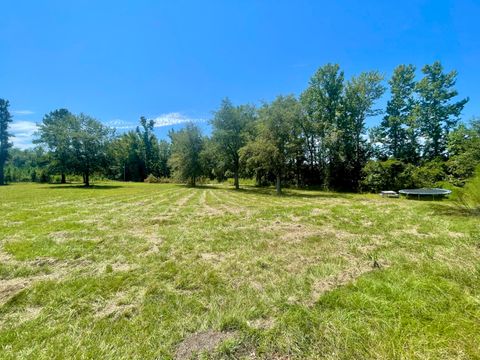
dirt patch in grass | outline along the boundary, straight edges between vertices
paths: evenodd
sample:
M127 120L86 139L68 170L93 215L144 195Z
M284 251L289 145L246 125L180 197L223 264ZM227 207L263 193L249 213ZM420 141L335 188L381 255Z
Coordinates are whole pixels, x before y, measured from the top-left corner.
M192 359L193 357L202 353L209 353L215 350L222 342L235 336L235 332L221 332L210 330L207 331L194 333L188 336L179 344L176 350L174 359L179 360L185 360Z

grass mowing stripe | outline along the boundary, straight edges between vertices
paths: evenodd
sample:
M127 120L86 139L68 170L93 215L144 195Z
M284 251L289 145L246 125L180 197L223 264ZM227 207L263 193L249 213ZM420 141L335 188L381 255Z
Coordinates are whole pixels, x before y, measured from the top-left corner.
M340 194L286 189L284 196L276 197L273 189L245 188L239 191L220 185L195 188L166 184L101 183L87 190L70 185L61 188L46 185L14 184L0 189L2 216L0 223L0 298L6 299L0 307L0 357L7 359L37 358L130 359L172 358L183 342L193 339L201 342L203 332L218 336L233 334L206 358L278 358L316 359L321 358L479 358L480 274L478 266L480 225L477 218L452 212L452 202L418 202L367 195Z

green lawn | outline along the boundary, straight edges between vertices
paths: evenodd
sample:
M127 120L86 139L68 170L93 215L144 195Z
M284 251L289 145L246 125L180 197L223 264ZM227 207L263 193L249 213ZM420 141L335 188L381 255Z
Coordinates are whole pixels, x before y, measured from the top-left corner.
M283 197L276 197L271 190L249 188L239 191L224 187L189 188L176 185L104 183L90 189L69 185L63 186L22 184L0 187L0 359L185 359L198 354L200 358L291 359L410 359L439 358L480 359L480 219L458 210L451 201L419 201L400 199L383 199L376 195L360 195L288 190Z

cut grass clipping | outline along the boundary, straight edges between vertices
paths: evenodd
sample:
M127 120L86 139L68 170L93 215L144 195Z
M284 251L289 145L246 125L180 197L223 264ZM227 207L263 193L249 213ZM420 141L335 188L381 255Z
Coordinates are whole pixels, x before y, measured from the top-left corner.
M297 359L448 358L471 359L480 357L480 224L479 217L459 209L453 201L420 202L401 199L384 199L374 195L354 195L290 190L278 198L271 190L249 188L236 192L226 186L190 188L169 184L133 184L107 183L88 189L71 186L20 184L0 188L0 359Z

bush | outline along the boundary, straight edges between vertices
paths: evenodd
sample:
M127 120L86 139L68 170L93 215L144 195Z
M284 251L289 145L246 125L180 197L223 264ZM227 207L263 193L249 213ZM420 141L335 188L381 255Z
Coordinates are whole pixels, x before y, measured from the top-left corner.
M175 182L172 178L162 177L156 177L152 174L151 174L143 181L146 183L175 183Z
M406 164L398 160L391 159L384 161L369 161L363 169L363 177L361 185L363 191L377 192L383 190L393 190L397 191L401 189L410 188L439 187L444 181L448 179L447 172L447 164L441 160L435 160L427 162L420 166L415 166L412 164Z
M47 170L41 170L40 175L38 179L39 182L42 183L49 183L50 181L50 175Z
M423 165L414 169L412 173L412 182L415 188L432 187L438 187L441 182L447 179L446 163L441 160L434 160L424 163Z
M458 186L463 186L468 178L472 177L475 172L475 168L479 165L479 161L470 153L465 153L453 156L447 161L448 172L450 175L449 180L453 185Z
M455 199L458 205L467 210L480 214L480 165L476 170L476 175L465 183L467 184L462 188L457 190L455 194L456 195Z
M157 183L160 181L158 181L159 179L153 175L151 173L145 180L144 178L144 182L147 183Z
M361 183L361 187L363 191L378 192L384 190L399 190L403 188L411 186L411 178L412 166L404 163L398 160L387 160L385 161L369 161L363 169L363 179Z

